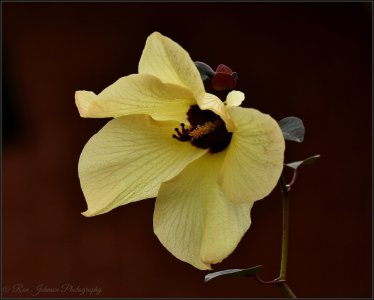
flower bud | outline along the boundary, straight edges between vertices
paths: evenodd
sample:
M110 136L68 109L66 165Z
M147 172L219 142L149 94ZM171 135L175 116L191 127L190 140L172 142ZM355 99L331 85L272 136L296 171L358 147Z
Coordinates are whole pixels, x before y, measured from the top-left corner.
M220 64L217 68L215 74L212 79L212 85L213 89L217 91L221 91L235 88L237 79L237 73L232 71L229 67L223 64Z

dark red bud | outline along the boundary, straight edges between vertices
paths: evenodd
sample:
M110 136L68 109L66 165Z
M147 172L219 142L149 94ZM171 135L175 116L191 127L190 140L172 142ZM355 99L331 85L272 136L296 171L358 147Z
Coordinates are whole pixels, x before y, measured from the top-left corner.
M221 64L217 67L214 77L212 79L212 85L213 89L217 91L221 91L235 88L236 84L237 77L237 73L232 71L228 66Z
M216 72L223 73L231 75L233 72L229 67L223 64L221 64L217 67Z

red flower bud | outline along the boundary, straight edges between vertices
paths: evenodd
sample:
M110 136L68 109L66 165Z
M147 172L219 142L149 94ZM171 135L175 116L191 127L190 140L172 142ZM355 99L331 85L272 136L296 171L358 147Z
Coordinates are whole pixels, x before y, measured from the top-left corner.
M232 71L228 66L221 64L217 67L214 77L212 79L212 85L213 89L217 91L221 91L229 89L233 89L236 85L237 77L237 73Z

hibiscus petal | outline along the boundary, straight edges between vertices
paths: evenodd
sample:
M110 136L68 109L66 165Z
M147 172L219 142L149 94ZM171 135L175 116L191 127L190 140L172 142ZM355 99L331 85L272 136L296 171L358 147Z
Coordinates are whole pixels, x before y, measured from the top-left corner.
M151 74L159 78L162 82L180 85L188 88L193 92L196 99L202 97L205 92L204 86L197 68L187 52L178 44L169 38L162 35L158 32L154 32L148 37L139 63L138 72L141 74Z
M185 121L186 117L186 113L191 105L195 104L192 93L188 89L172 84L167 84L163 83L157 78L151 75L143 74L134 74L121 78L97 95L95 93L87 91L77 91L75 95L76 103L81 116L93 118L117 117L132 114L148 114L158 120L172 120Z
M154 230L161 243L177 258L190 264L199 269L211 269L210 264L218 263L232 253L251 223L250 216L251 204L234 204L226 199L217 182L217 177L223 161L225 152L215 154L207 154L190 164L174 178L162 184L156 202L154 216Z
M233 90L227 95L226 100L227 107L240 106L243 101L244 101L245 97L244 93L236 90Z
M285 144L281 129L275 120L268 115L262 113L257 110L238 107L231 107L230 114L238 129L234 132L223 164L219 181L226 196L233 202L245 202L250 203L263 198L269 194L276 185L282 171L283 167Z
M198 104L200 109L203 110L210 110L214 112L216 114L220 116L225 123L226 127L229 132L232 132L236 130L236 126L235 125L231 119L231 117L225 104L216 96L212 94L208 93L206 93L203 98L198 99Z
M91 138L85 146L80 157L78 168L81 185L89 209L83 213L86 217L105 213L121 205L148 198L155 197L162 182L168 180L178 174L187 164L203 155L206 151L195 147L188 143L181 142L172 138L173 129L180 124L172 121L155 121L147 115L131 115L111 120L95 135Z

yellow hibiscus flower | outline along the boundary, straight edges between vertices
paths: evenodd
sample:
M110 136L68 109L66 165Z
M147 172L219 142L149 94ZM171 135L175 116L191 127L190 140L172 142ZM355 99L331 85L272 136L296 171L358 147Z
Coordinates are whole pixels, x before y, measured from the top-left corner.
M239 107L244 99L244 94L238 91L230 91L225 102L206 92L198 70L187 52L179 44L155 31L148 37L139 64L138 73L123 77L97 95L89 91L77 91L75 95L76 103L81 116L91 118L114 117L103 128L88 141L81 154L78 167L80 182L88 207L83 215L89 217L105 213L119 206L148 198L157 197L154 212L154 231L162 244L175 256L199 269L211 269L211 264L218 263L231 254L251 224L250 211L254 202L267 196L275 186L282 172L285 144L281 129L273 118L254 109Z

